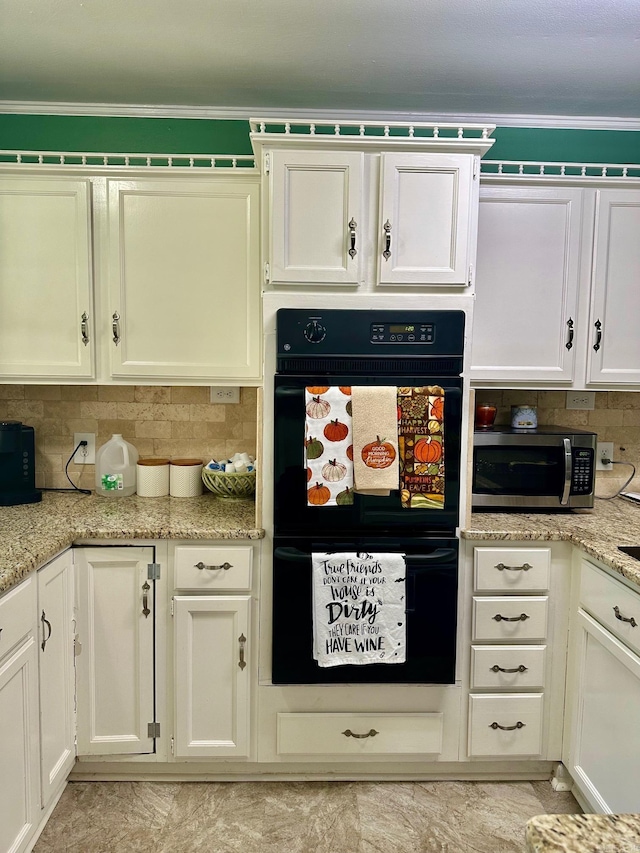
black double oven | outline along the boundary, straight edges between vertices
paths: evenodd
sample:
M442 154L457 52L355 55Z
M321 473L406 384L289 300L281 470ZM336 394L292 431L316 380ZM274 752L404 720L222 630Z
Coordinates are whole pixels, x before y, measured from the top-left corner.
M280 309L277 313L277 370L275 378L274 437L274 518L272 680L274 684L389 683L444 684L454 683L458 592L458 543L456 532L459 516L464 312L454 311ZM446 466L443 506L436 509L402 508L399 488L386 497L355 494L352 506L308 506L304 452L305 430L305 386L331 386L369 385L413 386L440 385L444 390L444 451ZM406 663L351 665L321 668L313 658L312 590L311 555L316 552L402 553L406 555L407 608Z

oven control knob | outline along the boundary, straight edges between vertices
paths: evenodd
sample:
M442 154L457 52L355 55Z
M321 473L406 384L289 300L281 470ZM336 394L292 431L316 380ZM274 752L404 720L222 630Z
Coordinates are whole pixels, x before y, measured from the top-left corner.
M303 331L304 336L307 341L311 343L320 343L326 336L326 328L316 320L311 320L306 326Z

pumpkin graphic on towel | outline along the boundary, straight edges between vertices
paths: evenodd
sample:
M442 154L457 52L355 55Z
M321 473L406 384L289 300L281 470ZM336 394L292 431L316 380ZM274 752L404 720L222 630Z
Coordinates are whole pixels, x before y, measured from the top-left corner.
M419 439L416 443L414 449L414 457L416 461L423 463L434 463L439 461L442 456L442 446L441 442L430 437L425 437Z
M345 505L350 505L354 503L353 490L347 487L343 491L339 492L336 497L336 503L338 506Z
M313 395L318 396L325 393L329 390L329 386L311 386L307 387L307 391Z
M306 412L309 417L315 419L321 419L327 416L331 410L331 405L325 400L318 396L314 396L306 405Z
M306 442L306 451L307 459L312 460L318 459L324 453L324 446L322 442L314 437L310 437Z
M377 436L375 442L371 442L363 447L361 453L362 460L367 467L375 469L381 469L389 467L396 458L396 451L392 444Z
M327 482L337 482L343 479L346 475L347 471L347 467L343 464L334 459L325 464L322 468L322 475Z
M331 493L328 487L318 482L313 486L308 489L308 503L315 505L323 505L327 503L331 497Z
M337 419L329 421L331 422L324 427L324 435L329 441L336 442L344 440L348 434L348 426Z

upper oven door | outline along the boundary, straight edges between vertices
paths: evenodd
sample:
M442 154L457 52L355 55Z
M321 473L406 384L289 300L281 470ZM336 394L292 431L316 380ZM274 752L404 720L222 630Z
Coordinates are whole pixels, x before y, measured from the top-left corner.
M277 535L316 535L323 532L351 534L361 532L416 531L423 536L432 533L453 533L458 525L460 482L461 398L461 380L457 377L395 375L379 377L344 375L331 376L331 385L392 385L407 386L440 385L445 389L444 422L445 493L443 507L435 509L407 509L402 507L399 489L393 490L388 497L355 494L353 506L307 506L307 484L304 460L305 414L304 390L306 386L327 384L327 375L298 377L275 376L274 464L274 526Z

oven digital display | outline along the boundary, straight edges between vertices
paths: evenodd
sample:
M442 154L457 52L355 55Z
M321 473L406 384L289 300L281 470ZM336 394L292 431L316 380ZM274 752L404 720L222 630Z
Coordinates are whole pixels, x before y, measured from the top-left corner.
M435 325L431 323L422 324L418 323L372 323L370 341L377 344L386 343L418 344L433 343L435 338Z

